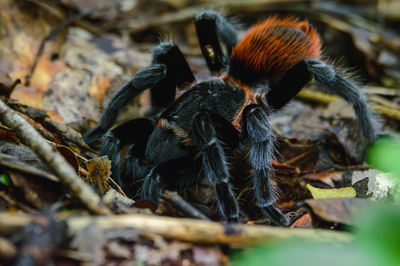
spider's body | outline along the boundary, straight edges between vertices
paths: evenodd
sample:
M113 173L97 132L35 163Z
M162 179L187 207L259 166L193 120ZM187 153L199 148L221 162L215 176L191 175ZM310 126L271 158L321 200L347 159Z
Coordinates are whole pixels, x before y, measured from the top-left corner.
M134 97L147 88L151 88L152 104L151 119L136 119L107 132L102 144L101 155L108 155L113 163L112 174L128 192L135 194L130 185L136 181L142 180L142 198L155 200L166 187L174 189L203 177L213 186L220 213L226 220L237 221L239 216L238 205L230 184L228 163L226 157L227 147L230 151L250 143L248 160L252 170L251 178L256 199L261 211L276 224L287 224L286 218L274 205L274 189L267 175L271 170L270 161L273 156L273 134L268 119L269 111L280 108L293 98L302 87L314 77L315 80L353 104L362 133L368 140L373 141L375 134L365 100L356 86L346 79L331 66L320 60L321 46L318 34L306 21L298 21L292 18L281 19L275 16L257 24L250 29L241 42L237 44L234 28L216 12L206 11L196 17L195 22L201 48L211 73L220 73L227 70L223 77L195 84L174 102L176 87L181 88L194 83L194 76L179 49L171 43L162 43L154 51L152 64L137 73L133 80L121 87L113 96L98 125L85 136L87 142L91 143L103 135L112 125L119 111ZM125 158L121 173L118 168L120 148L128 144L132 144Z

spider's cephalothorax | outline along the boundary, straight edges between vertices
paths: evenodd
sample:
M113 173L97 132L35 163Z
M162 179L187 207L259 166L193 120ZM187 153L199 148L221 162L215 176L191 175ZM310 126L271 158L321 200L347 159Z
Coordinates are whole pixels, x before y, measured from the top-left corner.
M230 221L238 221L239 215L238 203L231 187L226 152L242 147L242 142L251 144L248 160L252 169L253 192L259 208L275 224L287 224L287 218L275 207L274 189L268 177L271 167L270 162L273 155L273 143L274 137L268 118L269 111L280 108L293 98L303 86L313 78L330 92L336 93L353 105L363 136L370 141L375 140L375 133L365 99L354 83L344 77L331 66L320 59L321 47L318 35L308 22L287 18L273 17L257 24L250 29L241 42L237 43L235 30L224 17L213 11L206 11L196 17L195 22L201 48L210 71L214 73L226 73L220 78L197 83L174 101L176 88L183 88L195 83L195 78L178 47L171 43L161 43L154 51L152 64L138 72L132 80L120 88L113 96L98 125L85 135L86 141L91 144L105 134L101 147L100 155L108 155L112 162L113 176L130 195L136 194L133 184L141 180L141 198L156 201L165 188L173 189L205 177L214 189L217 206L223 218ZM109 131L119 112L129 101L147 88L151 89L152 109L148 118L135 119ZM120 150L124 145L130 145L121 170L119 172Z

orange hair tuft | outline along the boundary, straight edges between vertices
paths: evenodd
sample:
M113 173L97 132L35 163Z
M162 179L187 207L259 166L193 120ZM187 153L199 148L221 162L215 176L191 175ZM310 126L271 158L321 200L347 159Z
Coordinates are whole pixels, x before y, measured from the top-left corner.
M236 63L238 63L247 70L263 73L267 72L273 75L278 75L288 70L301 60L313 58L319 58L321 53L321 45L319 37L315 29L306 21L299 21L292 17L280 18L277 16L273 16L251 27L241 42L232 49L232 60Z

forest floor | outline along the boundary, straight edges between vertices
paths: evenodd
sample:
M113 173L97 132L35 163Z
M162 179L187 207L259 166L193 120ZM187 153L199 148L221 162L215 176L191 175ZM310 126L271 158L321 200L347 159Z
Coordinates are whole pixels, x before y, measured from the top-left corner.
M400 265L399 251L400 219L399 213L400 188L398 159L400 155L398 137L400 113L400 15L393 10L400 10L400 4L394 0L370 1L355 1L350 5L340 1L270 0L245 1L167 0L163 1L49 0L1 0L0 8L0 265L41 265L45 264L66 265L86 264L103 265L322 265ZM213 191L205 181L181 191L166 191L157 205L149 201L128 198L120 187L110 177L110 162L107 157L98 157L98 147L88 147L81 135L97 123L113 92L133 77L136 72L150 64L152 49L162 40L172 40L179 45L198 81L212 79L200 50L193 21L196 14L207 9L213 9L224 13L236 25L240 39L250 25L273 14L290 15L308 19L320 34L326 59L360 83L378 122L376 128L381 139L371 146L361 134L351 105L335 95L325 93L321 86L311 82L284 108L272 113L270 118L276 137L276 157L272 162L275 171L270 176L277 188L278 200L275 206L294 221L287 227L271 226L271 222L260 214L252 195L252 189L248 179L251 170L245 159L247 150L236 152L230 159L232 181L241 209L240 224L230 224L223 221L217 213ZM116 124L140 117L149 106L149 92L145 91L120 114Z

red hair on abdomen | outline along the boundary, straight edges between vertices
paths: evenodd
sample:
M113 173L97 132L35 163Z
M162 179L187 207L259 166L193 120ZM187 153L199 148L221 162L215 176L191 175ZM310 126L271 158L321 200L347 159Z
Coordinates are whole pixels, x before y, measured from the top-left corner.
M232 64L240 64L240 68L247 72L251 71L259 73L267 73L273 76L281 74L294 66L295 64L304 59L319 58L321 53L321 45L319 37L315 29L306 21L299 21L292 17L280 18L277 16L273 16L251 27L241 42L232 48Z

